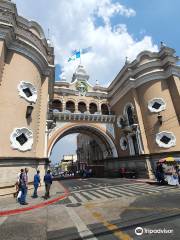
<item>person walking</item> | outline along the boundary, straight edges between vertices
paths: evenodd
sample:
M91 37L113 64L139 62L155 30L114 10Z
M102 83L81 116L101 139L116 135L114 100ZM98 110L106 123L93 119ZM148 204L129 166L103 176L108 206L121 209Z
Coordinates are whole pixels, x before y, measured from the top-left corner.
M16 192L17 190L16 194L17 198L17 202L19 202L21 197L22 192L21 189L21 184L22 174L24 173L24 169L21 169L19 173L18 174L16 185Z
M19 201L21 205L27 205L28 203L27 204L26 199L28 188L28 168L25 168L24 174L23 172L21 179L20 180L21 189L22 193L20 198Z
M40 185L40 180L41 182L40 177L40 172L38 169L37 172L34 176L34 192L32 197L35 198L37 198L38 197L37 192L38 188Z
M45 195L44 197L45 199L50 198L50 189L52 182L52 176L50 172L50 170L48 170L46 175L44 176L45 188L45 192L46 190Z

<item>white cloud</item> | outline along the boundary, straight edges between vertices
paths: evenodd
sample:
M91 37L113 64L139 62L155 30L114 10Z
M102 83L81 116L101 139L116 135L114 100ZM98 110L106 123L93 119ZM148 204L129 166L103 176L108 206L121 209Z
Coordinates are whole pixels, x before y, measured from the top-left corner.
M16 0L18 9L21 14L37 21L45 28L46 32L48 28L50 28L53 42L55 47L56 63L59 63L64 70L67 78L70 82L73 73L79 63L78 60L68 63L67 62L68 57L70 56L71 50L79 48L84 48L92 46L92 51L82 56L82 63L86 68L90 76L90 82L95 83L96 78L100 84L105 85L113 80L113 79L123 66L126 56L128 56L130 60L133 60L140 51L145 50L157 51L157 46L153 45L151 37L147 36L143 37L140 41L136 41L128 32L127 26L121 22L115 26L112 26L110 19L116 15L120 15L124 17L132 17L136 14L135 10L128 8L117 1L107 0L58 0L49 1L47 0L39 0L35 5L34 0L26 0L26 4L21 0Z

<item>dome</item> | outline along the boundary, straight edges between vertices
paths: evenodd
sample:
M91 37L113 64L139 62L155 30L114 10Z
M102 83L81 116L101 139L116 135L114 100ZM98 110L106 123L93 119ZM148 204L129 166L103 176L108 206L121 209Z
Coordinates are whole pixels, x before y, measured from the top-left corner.
M77 80L81 80L88 81L89 77L89 76L86 71L84 67L85 66L79 65L76 70L74 74L73 73L72 82L74 82L77 78Z

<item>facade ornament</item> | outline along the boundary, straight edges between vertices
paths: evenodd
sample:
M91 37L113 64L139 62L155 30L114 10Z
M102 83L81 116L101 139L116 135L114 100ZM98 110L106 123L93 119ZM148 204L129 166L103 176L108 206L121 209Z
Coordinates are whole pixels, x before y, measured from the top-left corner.
M30 150L32 149L33 141L33 133L30 129L23 127L21 128L15 128L11 134L10 137L11 147L14 149L16 149L23 152L26 151Z
M76 88L79 92L81 96L84 96L88 90L88 84L84 81L78 81L76 84Z
M125 136L122 136L120 139L120 146L123 151L127 150L128 144L128 142Z
M159 98L155 98L151 100L148 102L148 108L150 112L154 112L157 113L162 111L166 109L166 104L164 100L165 99Z
M35 87L29 82L21 81L19 85L18 86L19 96L20 96L26 100L31 103L35 103L37 99L37 91Z
M160 43L160 47L162 50L162 48L166 47L166 46L162 40Z
M175 146L176 144L176 138L174 134L175 133L163 131L161 132L156 134L156 143L157 143L159 147L165 148L169 148Z

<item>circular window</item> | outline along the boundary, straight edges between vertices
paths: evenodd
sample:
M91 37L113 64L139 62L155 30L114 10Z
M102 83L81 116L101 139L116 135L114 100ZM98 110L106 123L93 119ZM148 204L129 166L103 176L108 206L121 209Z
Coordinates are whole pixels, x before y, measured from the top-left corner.
M161 98L157 98L150 100L148 104L148 108L150 111L151 112L157 112L155 113L160 112L164 110L165 110L166 106L166 105L165 101Z
M27 151L32 149L33 139L33 135L32 131L27 128L23 127L24 128L15 128L11 134L10 139L11 143L11 147L20 151Z
M27 82L21 81L19 85L18 86L19 95L29 102L31 103L35 103L37 99L37 91L36 89L31 83Z
M126 137L121 137L120 140L120 146L123 151L127 150L128 144Z
M164 131L162 132L161 132L157 134L156 135L156 143L157 143L159 147L165 148L169 148L175 146L176 144L176 139L175 135L171 132L168 132Z

